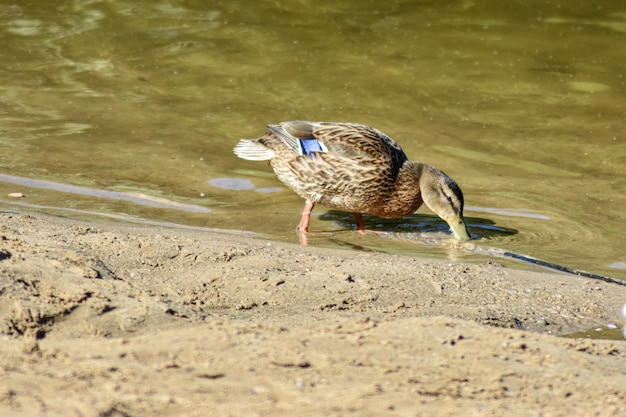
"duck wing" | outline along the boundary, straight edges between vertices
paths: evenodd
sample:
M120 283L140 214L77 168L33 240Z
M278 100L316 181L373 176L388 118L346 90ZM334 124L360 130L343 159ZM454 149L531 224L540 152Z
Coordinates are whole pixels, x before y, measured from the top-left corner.
M321 152L329 154L330 159L338 158L350 160L354 163L374 163L399 167L408 159L398 144L386 135L376 129L364 125L349 123L317 122L300 121L290 121L268 126L270 132L281 139L297 155L310 155L314 152Z

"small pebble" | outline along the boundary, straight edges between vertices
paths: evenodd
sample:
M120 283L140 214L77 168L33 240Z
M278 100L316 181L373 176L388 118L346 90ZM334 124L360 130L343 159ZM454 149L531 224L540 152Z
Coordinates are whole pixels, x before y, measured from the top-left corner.
M9 192L8 197L15 198L23 198L26 196L22 193L17 192L15 193L10 193Z

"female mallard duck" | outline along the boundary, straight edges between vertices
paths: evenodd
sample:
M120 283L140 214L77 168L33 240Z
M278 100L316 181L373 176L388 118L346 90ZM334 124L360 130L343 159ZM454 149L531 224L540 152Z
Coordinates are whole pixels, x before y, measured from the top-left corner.
M234 149L235 155L247 160L267 160L280 180L307 201L297 230L307 234L312 209L316 203L340 210L354 213L358 231L363 232L365 227L360 213L366 213L385 218L398 218L415 212L423 202L448 224L458 239L470 239L463 217L463 194L456 182L442 172L426 164L410 161L397 143L381 132L373 128L358 124L299 121L290 121L268 126L269 131L261 138L250 140L242 139Z

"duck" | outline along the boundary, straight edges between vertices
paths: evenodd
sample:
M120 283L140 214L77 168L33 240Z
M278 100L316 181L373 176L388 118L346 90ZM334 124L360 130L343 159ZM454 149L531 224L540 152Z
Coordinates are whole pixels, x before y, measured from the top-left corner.
M239 158L252 161L268 161L279 180L305 200L305 204L301 219L296 230L305 234L309 232L310 216L316 204L343 211L354 213L357 232L366 233L362 213L385 218L399 218L413 213L424 204L448 224L454 236L460 240L471 240L463 215L464 201L462 190L454 180L440 170L421 162L410 161L397 143L384 133L372 127L354 123L330 122L316 122L297 120L268 125L264 135L255 139L242 139L234 148L234 152Z

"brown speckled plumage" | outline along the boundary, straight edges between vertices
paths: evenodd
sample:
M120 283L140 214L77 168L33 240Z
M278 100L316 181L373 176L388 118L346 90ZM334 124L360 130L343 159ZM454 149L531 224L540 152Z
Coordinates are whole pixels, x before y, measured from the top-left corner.
M463 195L457 184L442 172L422 163L409 161L399 145L385 134L373 128L359 124L297 121L292 121L268 126L268 133L258 139L241 141L235 148L235 153L243 159L258 160L268 160L279 179L308 202L298 229L304 232L308 231L308 216L315 203L340 210L355 213L358 229L364 230L360 212L387 218L397 218L413 213L425 202L432 210L449 223L458 238L469 239L463 220ZM317 148L307 153L302 140L315 139L314 144Z

